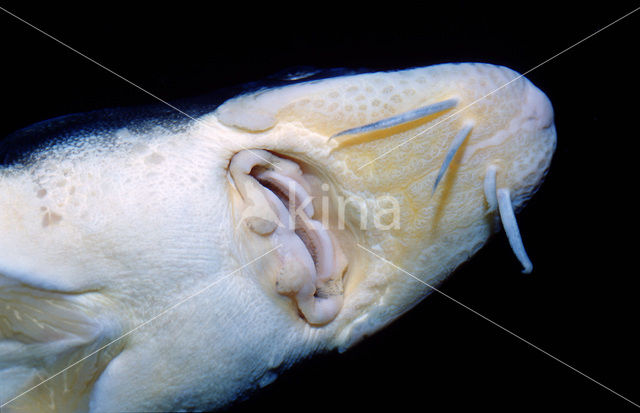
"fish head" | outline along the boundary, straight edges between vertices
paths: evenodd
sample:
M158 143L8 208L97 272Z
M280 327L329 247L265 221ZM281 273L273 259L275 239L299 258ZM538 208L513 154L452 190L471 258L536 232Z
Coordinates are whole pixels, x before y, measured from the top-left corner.
M551 105L547 97L525 77L507 68L485 64L446 64L410 70L359 75L303 84L284 89L238 97L218 108L216 115L224 125L248 132L241 145L249 148L264 148L272 153L252 156L257 166L275 171L279 168L266 160L274 153L296 161L302 170L289 175L308 184L315 217L330 234L339 250L334 256L346 257L340 284L342 293L331 322L324 326L331 345L343 350L392 321L432 292L442 280L483 246L500 224L497 192L504 191L513 210L519 210L535 192L543 180L555 149L556 136ZM251 236L242 237L253 245L259 245ZM527 273L530 263L522 262Z
M544 94L523 77L506 68L483 64L447 64L403 71L353 75L313 81L241 95L188 122L141 122L102 130L96 127L48 144L0 170L0 290L16 306L6 310L12 317L3 337L20 337L22 358L17 358L6 399L17 405L46 407L51 391L58 406L99 411L221 407L270 382L292 364L318 352L347 349L387 325L432 292L442 280L483 246L501 222L510 227L509 210L518 210L537 189L549 165L556 144L551 105ZM76 392L61 391L71 376L83 384ZM32 350L33 343L46 343L49 358ZM48 314L26 324L18 317L36 314ZM82 368L88 358L93 362L91 371Z

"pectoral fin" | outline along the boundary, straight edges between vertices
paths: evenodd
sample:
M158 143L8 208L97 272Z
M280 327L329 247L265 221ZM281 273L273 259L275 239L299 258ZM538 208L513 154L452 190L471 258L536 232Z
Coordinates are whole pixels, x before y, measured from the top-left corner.
M108 363L122 348L119 342L99 352L95 351L121 333L120 328L107 320L98 310L103 299L100 293L92 292L73 294L66 294L37 289L0 277L0 378L1 386L0 401L3 411L82 411L88 408L89 389L92 382L96 380Z

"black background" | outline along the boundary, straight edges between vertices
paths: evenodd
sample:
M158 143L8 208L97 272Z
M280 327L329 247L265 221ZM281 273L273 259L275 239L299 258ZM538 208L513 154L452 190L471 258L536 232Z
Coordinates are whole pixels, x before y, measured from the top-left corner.
M532 275L523 275L503 235L493 238L489 245L441 286L442 291L635 403L640 403L638 380L640 340L634 335L638 331L637 200L638 128L638 67L639 11L529 73L527 77L549 96L555 108L558 146L547 181L518 218L525 245L535 267ZM113 5L49 6L1 3L10 11L164 100L184 98L255 80L293 66L368 68L374 70L398 69L447 62L480 61L504 65L524 73L638 7L638 2L608 2L560 8L561 2L536 2L496 5L450 1L439 5L397 2L358 5L346 3L237 4L176 2L170 6ZM434 294L393 325L344 354L319 357L289 372L233 411L315 411L382 410L488 408L495 410L605 408L609 411L636 409L633 405L557 361L442 296ZM114 106L155 103L151 97L0 10L1 79L0 90L0 136L40 120L69 113Z

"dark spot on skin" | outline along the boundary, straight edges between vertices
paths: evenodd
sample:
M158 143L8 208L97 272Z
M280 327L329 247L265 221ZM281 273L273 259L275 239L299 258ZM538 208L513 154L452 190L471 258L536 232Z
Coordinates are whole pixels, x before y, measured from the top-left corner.
M53 212L48 212L44 214L42 224L43 227L46 227L50 225L54 225L58 223L62 220L62 216Z
M38 198L42 198L46 196L47 192L46 189L39 189L36 194Z
M146 157L144 162L149 165L156 165L160 164L164 161L164 157L158 153L154 152Z

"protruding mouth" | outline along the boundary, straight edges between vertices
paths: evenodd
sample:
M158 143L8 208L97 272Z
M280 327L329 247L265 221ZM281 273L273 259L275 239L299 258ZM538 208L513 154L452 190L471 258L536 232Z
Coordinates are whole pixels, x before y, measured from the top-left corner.
M245 150L235 155L230 164L230 174L245 204L240 219L250 231L260 236L271 238L275 245L280 245L278 252L280 266L276 276L275 289L278 293L289 297L295 301L301 314L310 324L323 325L335 318L342 305L342 278L347 266L347 262L337 239L331 232L326 222L322 222L320 211L314 208L310 194L311 184L297 163L262 150Z
M334 258L334 246L328 231L320 221L312 218L315 213L311 197L300 182L284 174L258 166L251 174L267 189L271 191L279 200L281 205L275 207L279 209L286 208L281 213L288 221L292 221L294 231L304 244L314 262L317 277L319 281L327 281L332 275Z

